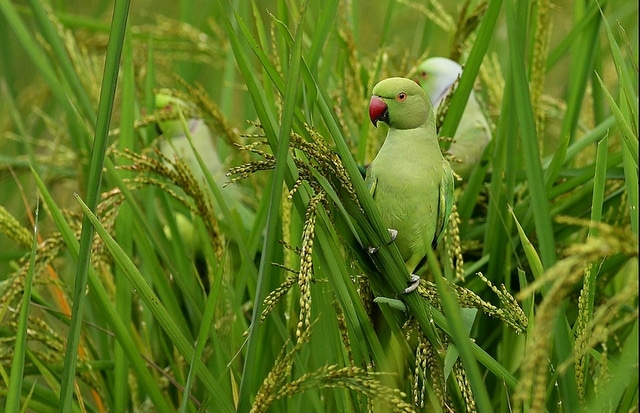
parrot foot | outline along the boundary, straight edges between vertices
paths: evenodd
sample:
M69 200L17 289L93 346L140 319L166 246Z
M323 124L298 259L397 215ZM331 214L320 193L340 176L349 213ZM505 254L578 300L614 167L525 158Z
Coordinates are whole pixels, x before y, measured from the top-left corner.
M388 227L388 231L390 236L390 241L387 243L390 244L395 241L397 237L398 231L394 229ZM377 252L379 249L379 245L378 247L374 247L370 246L368 249L369 254L373 254Z
M412 292L416 290L418 287L420 283L420 277L415 274L411 274L410 279L408 282L409 286L402 291L401 293L403 294L407 294Z

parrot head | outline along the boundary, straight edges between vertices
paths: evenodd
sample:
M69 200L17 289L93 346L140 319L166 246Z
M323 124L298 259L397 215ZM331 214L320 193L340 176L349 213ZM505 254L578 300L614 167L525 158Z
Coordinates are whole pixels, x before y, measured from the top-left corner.
M432 113L431 105L426 94L418 84L410 79L398 77L393 77L380 81L373 89L372 95L369 106L369 114L371 122L377 127L377 122L381 121L393 128L398 129L414 129L424 124Z
M182 101L172 96L161 93L155 94L155 109L163 114L170 117L169 119L163 119L162 117L157 121L156 127L159 133L162 134L176 135L182 133L182 127L180 121L170 116L174 113L176 106L183 105Z
M197 126L202 123L199 119L190 118L187 114L195 111L194 106L177 97L160 92L155 95L155 110L160 114L156 126L158 133L167 136L176 136L185 135L181 121L177 116L178 107L182 111L186 118L187 124L191 133L194 133Z
M437 107L447 95L452 87L458 79L462 72L462 67L454 61L444 57L431 57L422 62L418 68L418 82L428 95L433 107Z

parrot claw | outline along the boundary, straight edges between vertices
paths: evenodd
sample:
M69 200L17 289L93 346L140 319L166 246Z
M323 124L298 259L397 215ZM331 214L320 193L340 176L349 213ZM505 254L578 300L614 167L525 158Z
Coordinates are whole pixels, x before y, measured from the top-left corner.
M408 282L409 286L400 293L405 294L407 294L412 292L416 290L418 287L420 283L420 277L415 274L411 274L410 279Z
M386 244L390 244L395 241L396 237L397 239L398 232L397 230L390 228L388 228L389 236L390 234L390 239L388 243ZM374 247L370 246L368 249L369 254L373 254L377 252L379 249L379 245L378 247Z

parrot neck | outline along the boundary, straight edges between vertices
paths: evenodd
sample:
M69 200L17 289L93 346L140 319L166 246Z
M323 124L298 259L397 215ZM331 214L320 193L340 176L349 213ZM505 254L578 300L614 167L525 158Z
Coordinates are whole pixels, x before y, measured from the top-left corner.
M415 155L419 157L427 153L441 154L439 145L433 126L428 123L418 128L412 129L390 129L386 139L384 145L389 145L394 147L394 151L397 151L411 157Z

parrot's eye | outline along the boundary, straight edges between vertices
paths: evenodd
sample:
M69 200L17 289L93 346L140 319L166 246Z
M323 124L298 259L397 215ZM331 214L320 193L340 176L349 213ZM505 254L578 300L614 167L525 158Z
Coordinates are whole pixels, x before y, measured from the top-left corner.
M407 96L405 92L400 92L397 96L397 100L401 102L405 100Z
M422 71L420 74L420 76L424 79L426 79L428 74L427 73L426 71Z

